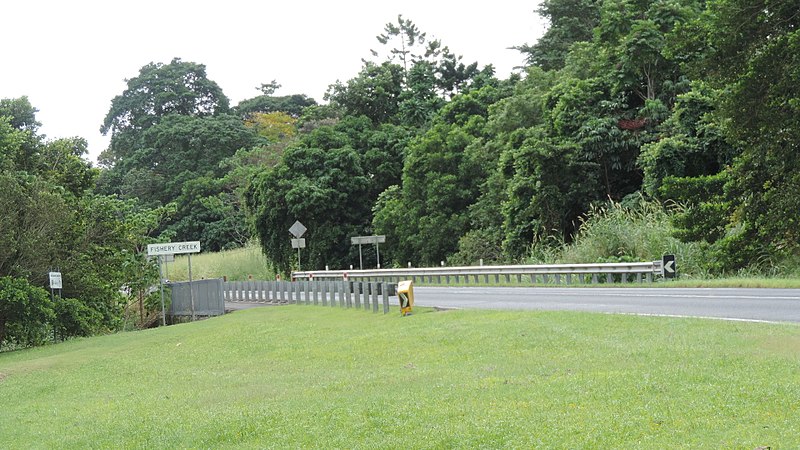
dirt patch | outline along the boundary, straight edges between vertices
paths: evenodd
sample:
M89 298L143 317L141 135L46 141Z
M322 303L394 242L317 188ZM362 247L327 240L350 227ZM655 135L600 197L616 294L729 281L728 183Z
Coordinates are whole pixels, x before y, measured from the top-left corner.
M0 373L0 382L4 382L3 381L7 376L7 375L1 372Z

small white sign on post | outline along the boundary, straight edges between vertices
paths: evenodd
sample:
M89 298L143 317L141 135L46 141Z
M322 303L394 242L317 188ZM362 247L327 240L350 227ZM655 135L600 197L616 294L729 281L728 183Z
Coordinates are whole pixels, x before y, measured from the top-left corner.
M49 272L49 276L50 288L53 289L62 289L62 276L60 272Z
M167 255L194 253L200 253L200 241L190 241L188 242L167 243L155 244L148 244L147 251L148 256Z

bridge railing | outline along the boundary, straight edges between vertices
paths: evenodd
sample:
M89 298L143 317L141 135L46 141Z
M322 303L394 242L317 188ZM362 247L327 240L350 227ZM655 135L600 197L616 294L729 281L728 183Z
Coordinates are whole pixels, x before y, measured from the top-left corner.
M347 279L394 282L404 279L410 279L416 282L425 282L439 284L463 283L468 284L480 284L501 283L502 278L507 283L516 283L573 284L609 283L618 282L652 282L654 278L662 274L662 261L646 262L579 264L528 265L473 266L451 267L403 268L388 269L354 270L299 271L292 273L292 279Z

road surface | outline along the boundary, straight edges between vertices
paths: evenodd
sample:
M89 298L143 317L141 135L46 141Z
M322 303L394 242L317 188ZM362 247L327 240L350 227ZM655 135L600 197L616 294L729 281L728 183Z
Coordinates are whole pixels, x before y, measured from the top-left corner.
M456 308L539 310L564 310L593 312L696 317L775 322L800 322L800 289L757 289L709 288L705 289L663 288L530 288L514 287L510 288L496 287L415 287L415 305L421 306Z

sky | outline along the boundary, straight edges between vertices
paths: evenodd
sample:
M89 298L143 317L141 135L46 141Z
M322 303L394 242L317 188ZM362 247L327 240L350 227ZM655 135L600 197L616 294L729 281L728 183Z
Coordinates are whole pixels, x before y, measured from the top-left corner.
M109 141L98 131L114 97L126 90L126 80L137 76L141 67L149 63L169 63L174 57L206 65L208 78L216 82L235 106L240 101L261 94L256 88L275 79L282 87L275 95L305 94L322 103L328 85L355 77L362 66L362 58L370 59L370 50L381 47L375 38L388 22L396 22L399 14L412 21L430 38L439 39L466 63L493 64L499 77L505 78L524 62L521 53L508 47L535 42L544 33L545 23L535 12L538 2L499 0L484 2L409 0L395 2L373 1L280 1L226 0L222 1L146 0L0 0L0 22L5 50L0 60L0 99L26 96L37 110L42 133L49 139L79 136L89 141L89 159L94 161Z

